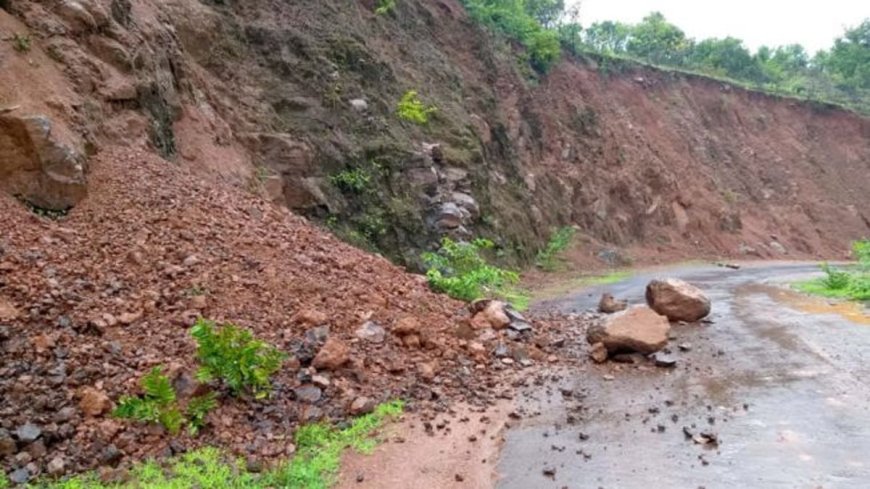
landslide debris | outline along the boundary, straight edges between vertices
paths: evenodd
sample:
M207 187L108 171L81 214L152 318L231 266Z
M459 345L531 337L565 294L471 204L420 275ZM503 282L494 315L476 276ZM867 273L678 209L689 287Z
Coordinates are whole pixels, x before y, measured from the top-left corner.
M212 444L251 460L283 459L293 453L292 432L302 423L367 412L374 404L395 398L409 399L411 409L440 409L459 401L482 407L511 394L510 376L522 368L557 360L566 342L552 339L559 332L546 321L528 320L494 300L483 312L485 319L472 316L464 304L431 292L422 277L409 274L383 259L346 245L287 210L230 187L213 184L142 150L123 149L101 153L94 159L88 197L60 221L39 217L10 197L0 196L0 303L0 459L4 470L25 481L46 473L55 476L101 467L109 471L145 457L166 455ZM180 396L190 396L195 388L195 344L188 331L198 316L243 327L291 356L274 378L271 399L224 398L198 437L168 435L160 428L113 419L109 413L121 395L136 393L139 379L154 366L164 365Z

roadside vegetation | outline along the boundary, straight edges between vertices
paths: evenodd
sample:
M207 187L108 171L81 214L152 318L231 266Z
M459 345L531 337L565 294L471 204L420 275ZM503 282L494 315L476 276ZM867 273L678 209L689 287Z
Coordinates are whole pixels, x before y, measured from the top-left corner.
M823 262L821 268L825 276L796 284L796 288L803 292L833 298L841 298L859 301L870 301L870 240L865 239L853 243L853 253L858 262L857 266L838 268Z
M800 43L782 46L763 46L753 53L738 39L733 37L698 39L689 38L683 30L668 21L661 13L653 12L636 24L609 21L597 22L587 26L581 25L582 11L576 7L566 9L565 0L462 0L471 17L492 31L502 34L521 43L531 64L540 73L546 72L565 52L575 55L593 55L600 58L599 67L604 70L620 69L620 60L628 60L717 78L752 89L790 96L840 104L864 113L870 113L870 18L848 29L829 49L810 54Z
M528 307L528 297L514 287L519 281L519 274L490 264L484 256L485 252L494 248L494 242L484 239L476 239L470 242L456 242L449 238L443 238L439 251L424 253L421 257L427 269L426 275L431 288L436 291L445 293L453 298L470 302L477 299L486 297L502 299L510 303L519 311Z
M545 248L538 253L535 263L537 267L547 271L555 271L559 265L559 255L567 249L571 243L575 233L575 229L571 227L564 227L559 229L552 235Z
M295 434L297 453L290 461L263 472L251 472L244 461L231 457L214 447L201 448L173 458L162 461L150 460L137 464L130 469L128 482L116 483L102 483L96 473L90 473L63 480L36 482L25 487L35 489L213 489L263 489L272 488L295 489L326 489L335 484L342 454L347 448L366 454L370 453L380 441L375 435L378 429L404 412L404 405L401 400L379 405L372 413L356 418L343 428L321 423L301 427ZM0 471L0 489L5 489L10 483Z

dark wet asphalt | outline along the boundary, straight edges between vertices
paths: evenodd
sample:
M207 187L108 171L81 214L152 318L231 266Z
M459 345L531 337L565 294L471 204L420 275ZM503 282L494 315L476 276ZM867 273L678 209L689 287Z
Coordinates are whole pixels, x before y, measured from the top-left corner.
M817 266L792 264L761 266L732 270L711 266L687 267L638 275L615 285L596 287L537 306L569 312L593 308L603 290L642 304L645 283L654 276L679 276L705 289L713 299L712 324L675 326L671 348L679 364L674 370L645 365L588 364L580 369L552 376L540 386L530 387L520 403L523 419L508 432L499 465L500 489L564 488L655 489L783 488L870 489L870 326L853 323L841 315L806 313L792 301L782 301L781 290L771 285L815 273ZM709 432L719 436L719 447L697 444L683 434L683 426L693 433ZM690 351L679 352L678 344L690 344Z

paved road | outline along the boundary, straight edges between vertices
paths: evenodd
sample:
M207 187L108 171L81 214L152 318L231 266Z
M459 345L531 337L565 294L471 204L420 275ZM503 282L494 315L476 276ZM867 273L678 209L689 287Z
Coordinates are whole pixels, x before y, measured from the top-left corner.
M676 370L644 365L591 365L548 379L543 386L531 387L521 403L525 414L518 426L508 432L499 465L500 489L562 488L649 489L743 488L786 489L869 489L870 481L870 317L860 314L850 319L772 285L816 272L816 267L808 264L780 264L748 267L737 271L715 267L689 267L639 275L614 285L584 291L537 306L569 312L593 308L602 290L641 303L645 284L654 276L680 276L705 289L713 299L712 325L675 326L673 345L685 343L692 347L688 352L673 352L679 360ZM710 432L719 437L719 447L697 444L684 435L683 426L693 433ZM556 471L545 476L544 469Z

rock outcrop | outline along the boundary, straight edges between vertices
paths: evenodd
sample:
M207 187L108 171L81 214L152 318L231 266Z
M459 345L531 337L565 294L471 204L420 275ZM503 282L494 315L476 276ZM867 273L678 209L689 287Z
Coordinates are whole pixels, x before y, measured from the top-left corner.
M76 205L87 193L85 173L85 161L82 155L67 144L57 139L52 133L52 121L46 117L40 115L28 116L7 115L0 115L0 188L11 194L19 197L36 207L57 211L66 210Z

